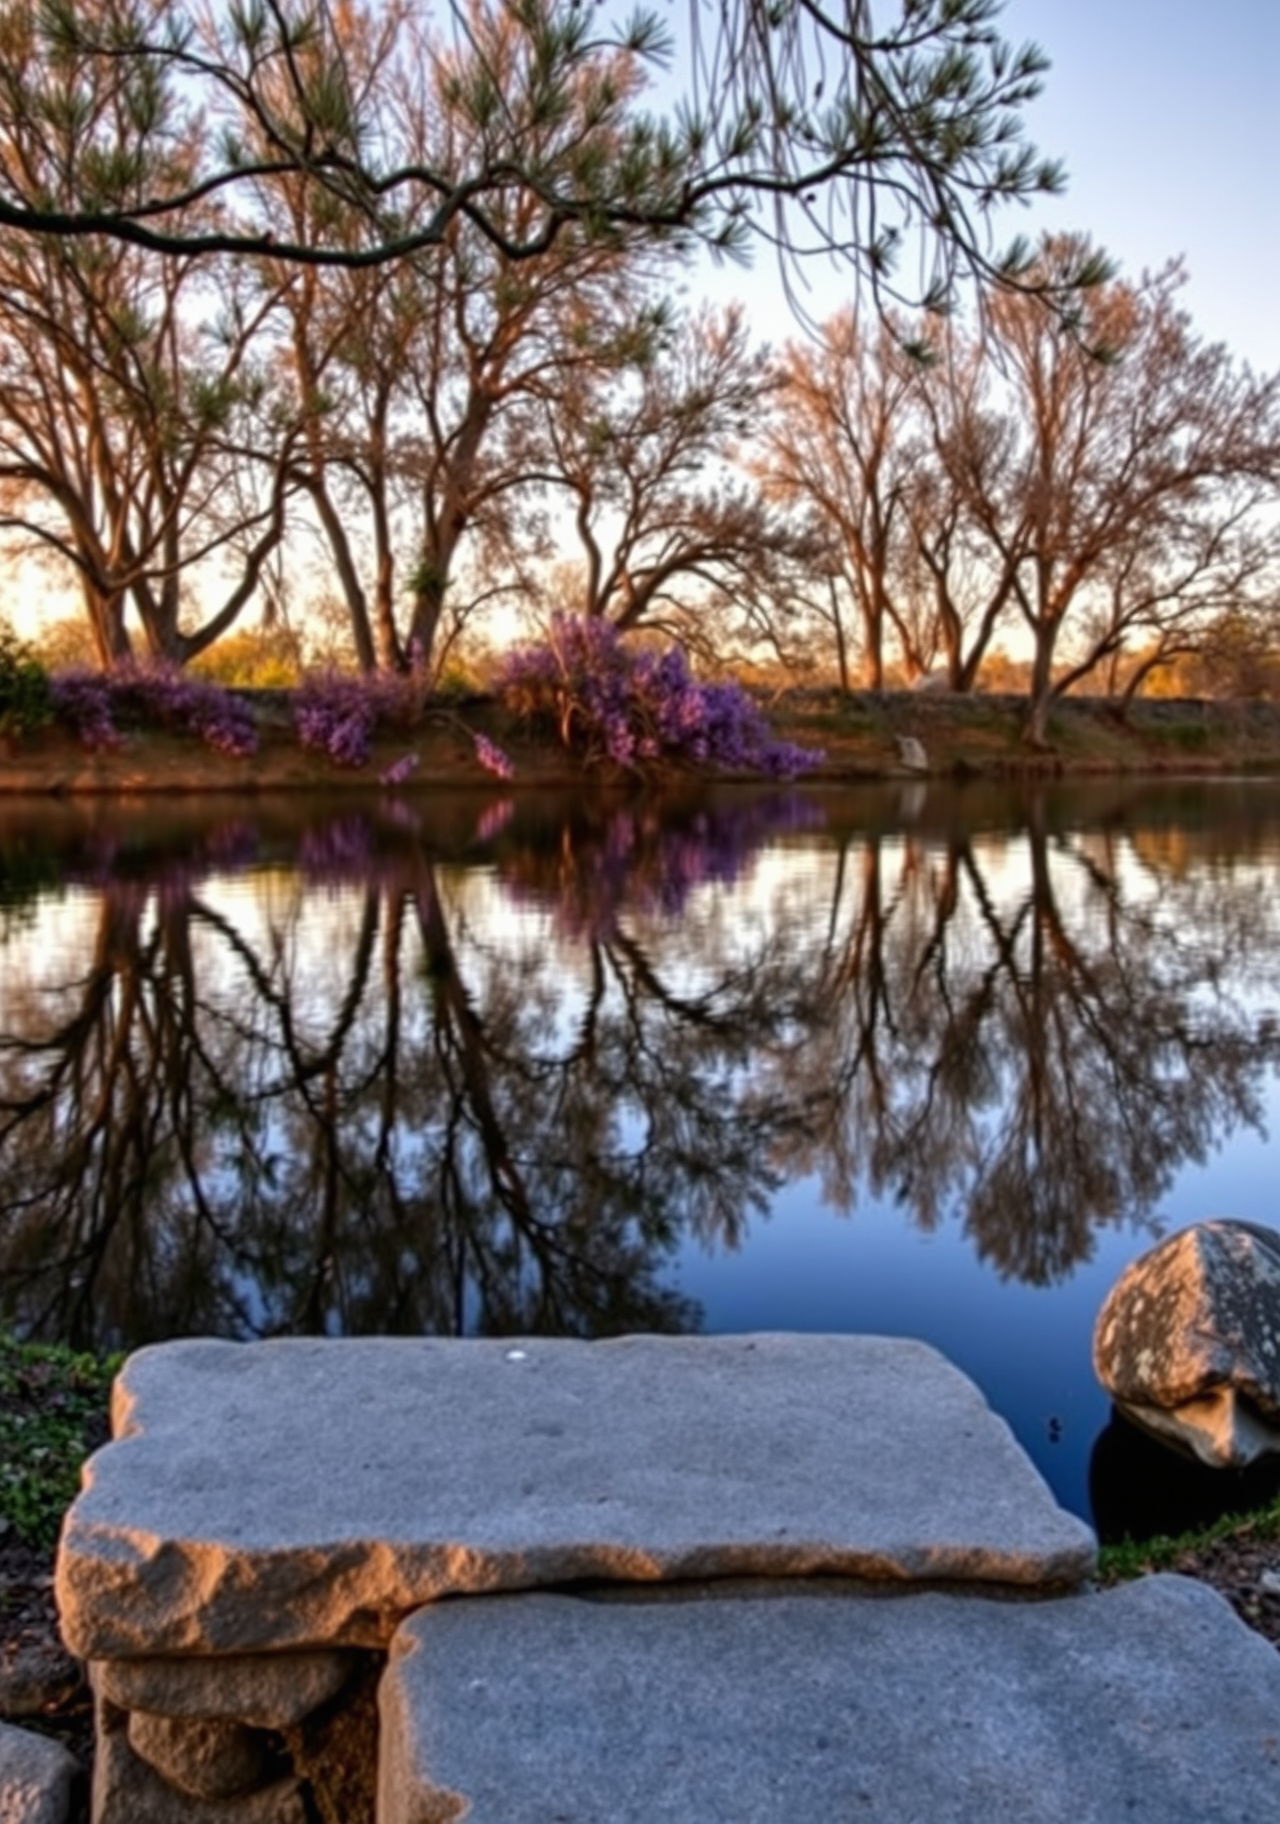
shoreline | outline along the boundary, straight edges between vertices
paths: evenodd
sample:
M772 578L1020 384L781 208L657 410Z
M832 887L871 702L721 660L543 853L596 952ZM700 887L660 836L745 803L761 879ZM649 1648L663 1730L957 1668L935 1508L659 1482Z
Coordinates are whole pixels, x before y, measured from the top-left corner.
M761 700L775 735L825 757L799 781L817 785L972 779L1012 782L1124 776L1280 776L1280 703L1176 699L1139 701L1122 721L1107 699L1067 698L1054 709L1048 749L1033 752L1021 740L1024 698L899 691L842 696L834 690L808 688ZM443 788L474 788L509 792L583 786L628 790L701 782L765 784L760 774L744 770L672 768L642 776L617 767L586 769L562 750L520 728L489 698L429 706L420 724L379 732L370 762L362 768L343 768L298 745L285 692L241 692L256 710L260 747L249 758L234 758L202 747L194 737L148 728L130 730L121 749L89 753L67 732L53 727L0 742L0 795L33 797L164 794L176 796L316 791L415 793ZM481 766L471 741L477 733L498 744L514 763L514 777L501 780ZM393 788L380 782L379 774L412 754L414 770Z

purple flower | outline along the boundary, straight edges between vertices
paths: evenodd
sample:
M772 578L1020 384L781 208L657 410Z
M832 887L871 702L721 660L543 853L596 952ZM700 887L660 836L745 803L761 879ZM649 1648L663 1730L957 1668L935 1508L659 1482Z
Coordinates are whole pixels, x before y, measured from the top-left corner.
M472 736L476 757L482 767L500 779L509 780L514 776L515 770L514 765L506 754L482 733L476 732Z
M405 755L387 767L379 776L379 783L385 786L397 786L405 782L416 769L418 762L418 755L411 753Z

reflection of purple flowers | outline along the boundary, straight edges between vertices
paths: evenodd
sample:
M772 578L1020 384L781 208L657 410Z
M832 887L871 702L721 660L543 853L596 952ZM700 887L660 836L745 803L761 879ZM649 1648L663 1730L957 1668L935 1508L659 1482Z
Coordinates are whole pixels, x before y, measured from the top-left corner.
M511 820L515 809L514 802L509 798L504 798L489 806L482 815L476 827L475 840L480 843L491 841Z
M298 849L298 867L306 875L328 881L356 878L377 878L377 849L375 832L367 819L358 812L330 821L305 833Z
M246 819L232 818L185 842L180 856L154 853L146 844L144 824L142 842L137 848L125 844L118 835L97 830L88 837L80 854L66 864L66 879L102 890L116 909L139 914L152 895L161 911L183 905L211 874L239 875L251 867L259 854L259 836L253 824Z
M55 674L50 683L55 714L74 731L83 745L94 751L122 746L121 720L196 734L208 747L234 757L247 757L257 749L257 734L252 712L243 700L213 684L186 675L170 665L134 666L104 674L77 668Z
M777 835L810 827L823 819L820 809L796 796L789 794L726 805L707 806L676 820L671 813L647 804L619 804L601 826L585 830L566 826L556 850L527 852L515 859L510 886L518 898L547 907L570 936L607 940L623 911L675 919L684 913L694 892L708 885L734 885L765 843Z
M738 682L702 683L692 677L682 649L631 651L614 626L604 620L556 616L544 644L518 650L505 661L498 687L509 710L549 729L589 763L610 762L636 772L658 761L761 772L774 777L792 777L817 765L823 756L774 740L761 710Z

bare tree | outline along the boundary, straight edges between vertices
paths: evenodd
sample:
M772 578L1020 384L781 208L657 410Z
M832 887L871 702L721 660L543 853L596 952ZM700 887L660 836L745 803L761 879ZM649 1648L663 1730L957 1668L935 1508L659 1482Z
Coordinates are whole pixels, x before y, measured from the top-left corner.
M913 560L937 647L944 657L948 686L959 693L973 690L994 637L1010 609L1020 540L1013 538L1010 551L993 557L987 536L975 516L966 476L1001 472L1015 432L1012 422L990 408L990 361L983 341L944 330L935 329L929 356L919 374L918 399L922 413L922 435L912 463L912 481L905 500Z
M754 593L772 567L796 555L808 556L813 546L790 516L773 508L733 474L729 461L770 383L765 353L752 350L743 311L736 306L720 313L707 308L684 320L661 308L640 326L623 324L613 347L576 371L569 387L544 397L541 433L546 445L541 476L569 502L581 555L576 606L585 616L608 619L622 631L661 626L695 647L708 641L707 620Z
M1264 515L1280 480L1280 376L1259 379L1234 364L1224 347L1201 342L1175 300L1181 273L1175 264L1134 284L1113 280L1082 294L1075 323L1045 308L1035 296L993 297L985 336L1003 397L1003 427L963 451L966 505L987 541L995 569L1012 572L1012 596L1034 646L1027 738L1043 744L1052 701L1106 662L1133 634L1181 627L1262 566L1274 543ZM1048 275L1077 267L1089 248L1081 239L1047 240L1040 262Z
M777 397L757 436L755 469L768 493L787 504L812 512L823 529L832 559L826 571L830 608L825 615L834 636L842 688L850 688L850 648L859 650L866 683L882 689L888 637L895 632L912 671L926 669L928 659L912 613L913 575L908 500L921 472L911 430L918 415L919 365L900 322L877 317L864 324L851 308L827 321L816 344L791 343L776 368Z
M288 301L289 360L306 429L306 485L347 602L361 664L439 666L449 643L483 601L517 587L540 533L536 452L531 437L538 401L565 391L581 368L606 357L648 312L642 296L655 255L633 235L595 236L572 224L540 257L515 260L461 217L432 255L370 270L330 272L278 262L271 268ZM527 45L509 14L478 14L464 54L421 32L418 55L399 74L393 97L402 131L424 157L463 162L489 130L475 96L476 68L498 75L503 93L519 91ZM542 134L606 161L618 155L616 114L599 115L591 91L565 101ZM275 180L264 203L275 211L284 237L314 234L315 195L290 176ZM536 202L517 188L503 204L510 237L518 238ZM618 98L631 96L639 79L633 60L619 55L612 74ZM478 597L458 590L461 565L487 576ZM346 227L354 242L367 239L367 224L348 206Z
M63 241L9 234L0 245L0 524L21 544L58 555L78 577L98 656L107 664L130 655L128 614L136 616L148 654L182 662L203 650L238 618L283 532L289 438L269 418L270 389L256 343L266 302L248 303L243 278L189 257L156 258L109 239ZM197 153L193 141L152 131L165 115L164 91L140 79L133 91L95 84L79 60L44 73L44 115L0 117L0 157L54 194L72 167L87 184L94 173L121 174L142 195L155 164L191 169ZM14 20L0 19L0 85L16 80ZM191 580L198 572L203 586L198 603Z

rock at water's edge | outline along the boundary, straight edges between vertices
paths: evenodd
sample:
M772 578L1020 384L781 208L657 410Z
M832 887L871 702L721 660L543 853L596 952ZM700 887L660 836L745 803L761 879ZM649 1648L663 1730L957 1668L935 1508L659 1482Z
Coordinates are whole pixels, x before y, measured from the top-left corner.
M1280 1234L1257 1225L1217 1218L1182 1230L1129 1265L1105 1300L1095 1325L1093 1359L1099 1380L1125 1412L1160 1435L1189 1448L1203 1461L1217 1467L1243 1467L1265 1453L1280 1452Z

